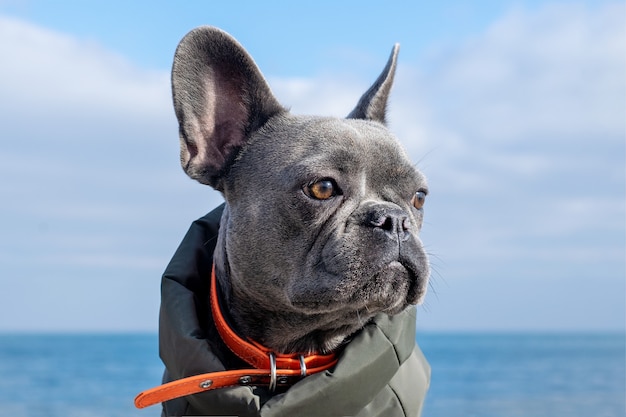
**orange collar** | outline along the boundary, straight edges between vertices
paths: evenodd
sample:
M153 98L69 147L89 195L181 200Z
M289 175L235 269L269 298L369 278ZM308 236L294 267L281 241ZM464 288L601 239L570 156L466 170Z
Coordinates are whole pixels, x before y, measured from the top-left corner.
M231 351L240 358L254 367L255 369L232 370L207 373L188 377L173 381L144 391L135 397L135 407L143 408L180 397L211 390L233 386L259 385L268 386L272 393L277 386L290 386L306 376L324 371L335 365L338 360L334 353L323 355L278 354L263 346L253 341L247 341L241 338L229 327L224 318L219 305L215 272L213 267L211 278L211 286L210 301L213 318L217 329L220 336Z

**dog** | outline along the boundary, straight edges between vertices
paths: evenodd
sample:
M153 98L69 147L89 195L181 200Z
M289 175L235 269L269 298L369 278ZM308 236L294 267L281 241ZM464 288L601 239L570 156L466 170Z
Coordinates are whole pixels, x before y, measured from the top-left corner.
M216 291L210 296L206 290L189 289L184 297L173 296L168 286L162 286L161 329L161 354L167 367L164 383L206 372L228 372L231 366L248 368L246 354L232 355L225 337L209 317L211 309L221 309L234 336L269 353L270 360L291 355L302 365L294 371L307 376L290 385L272 375L271 387L246 381L168 402L163 415L179 413L257 415L349 415L370 416L419 415L429 376L429 367L415 344L415 306L423 300L429 283L429 261L419 237L428 189L424 175L418 171L386 124L386 109L396 67L399 45L394 47L384 70L346 118L293 115L278 102L250 55L233 37L214 27L199 27L185 36L176 50L172 72L173 103L179 124L181 165L188 176L219 191L225 199L217 235L205 234L196 239L199 247L210 241L211 252L203 262L188 254L191 273L203 268L200 279L206 284L212 269ZM333 357L332 366L312 376L306 372L304 357ZM376 369L378 356L393 355L393 365ZM344 379L339 374L348 367L355 374ZM204 385L214 385L217 378L206 377ZM203 342L188 350L189 339ZM180 327L197 329L181 336ZM176 360L194 364L177 368ZM197 358L211 354L203 366ZM216 304L207 307L212 296Z

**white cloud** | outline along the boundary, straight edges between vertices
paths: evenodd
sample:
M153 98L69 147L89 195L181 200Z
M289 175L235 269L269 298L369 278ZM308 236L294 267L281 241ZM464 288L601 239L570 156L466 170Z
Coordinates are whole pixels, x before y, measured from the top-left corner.
M340 80L325 76L315 78L284 78L270 77L268 81L271 86L272 90L279 100L285 106L294 114L314 114L337 117L345 117L356 105L360 97L364 92L363 85L351 80Z
M428 75L431 98L439 99L441 117L452 118L455 127L462 129L475 140L498 142L512 140L518 141L556 139L568 140L572 136L604 135L614 140L623 136L623 120L625 80L623 75L625 66L624 41L626 33L623 22L624 8L622 3L606 4L594 9L573 3L546 4L536 11L514 10L491 26L486 32L457 47L442 50L436 60L440 61Z
M163 106L169 104L169 76L166 72L142 70L120 56L105 50L95 42L84 41L12 18L0 16L0 52L4 58L0 71L1 78L0 91L4 97L10 97L11 101L3 100L5 112L16 106L19 110L23 106L35 111L56 116L63 112L79 112L78 117L86 109L106 109L106 116L132 113L136 117L147 117L170 109Z

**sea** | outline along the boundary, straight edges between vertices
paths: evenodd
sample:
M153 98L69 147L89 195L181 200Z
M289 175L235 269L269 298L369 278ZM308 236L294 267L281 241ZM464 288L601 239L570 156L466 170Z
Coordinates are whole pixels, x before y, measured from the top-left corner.
M492 417L624 417L626 413L625 333L568 334L528 333L420 333L416 339L432 366L431 384L422 413L423 417L457 417L461 416ZM0 417L122 417L160 416L160 405L140 410L134 409L133 400L138 392L159 384L163 368L158 356L158 342L156 334L0 334Z

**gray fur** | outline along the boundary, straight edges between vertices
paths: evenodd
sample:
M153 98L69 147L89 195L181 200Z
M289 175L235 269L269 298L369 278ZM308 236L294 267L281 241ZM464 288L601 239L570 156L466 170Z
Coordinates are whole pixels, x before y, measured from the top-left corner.
M395 70L398 48L396 44L383 72L346 119L291 115L278 103L252 59L236 41L224 32L211 27L201 27L189 33L181 42L176 52L172 78L174 103L180 126L182 165L189 176L221 191L227 203L223 216L214 260L220 285L226 296L226 303L238 332L279 352L331 351L378 313L394 314L423 299L429 275L428 260L418 236L424 212L410 205L414 193L427 190L425 178L414 167L397 141L384 125L386 105ZM307 194L307 187L319 180L332 178L342 193L327 200L316 200Z

